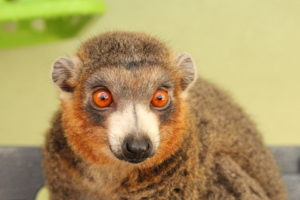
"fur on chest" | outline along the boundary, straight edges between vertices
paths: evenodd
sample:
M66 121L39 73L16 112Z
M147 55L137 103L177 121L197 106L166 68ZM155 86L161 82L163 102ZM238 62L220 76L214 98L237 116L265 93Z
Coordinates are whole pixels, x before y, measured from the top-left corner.
M163 199L189 199L186 197L193 197L197 196L197 188L200 184L201 170L194 168L197 166L196 159L190 157L189 153L182 150L179 150L166 160L159 164L149 168L137 168L130 165L124 165L124 164L112 166L101 167L94 165L89 166L85 171L85 177L82 181L82 183L91 196L91 199L103 198L104 199L118 200Z

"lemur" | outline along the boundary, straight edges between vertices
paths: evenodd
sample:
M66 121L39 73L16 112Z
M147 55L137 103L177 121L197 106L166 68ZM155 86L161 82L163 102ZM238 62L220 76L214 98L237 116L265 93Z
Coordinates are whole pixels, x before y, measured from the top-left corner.
M54 62L52 76L53 81L60 90L61 107L55 116L46 137L43 166L51 200L236 200L286 200L285 188L281 180L280 174L272 155L264 144L261 136L253 123L243 111L222 91L206 80L197 76L194 62L187 53L175 54L161 41L144 33L126 32L109 32L94 37L83 43L73 57L62 57Z

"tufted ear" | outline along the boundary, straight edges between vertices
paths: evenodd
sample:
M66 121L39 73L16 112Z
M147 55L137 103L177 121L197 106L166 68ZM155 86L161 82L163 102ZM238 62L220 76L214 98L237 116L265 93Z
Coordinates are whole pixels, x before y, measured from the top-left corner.
M179 70L181 71L183 75L181 81L181 86L183 90L186 90L188 86L192 84L195 81L196 77L196 71L194 63L192 59L189 55L185 53L180 53L182 54L177 55L175 59L175 64L178 69Z
M74 58L62 57L55 61L53 65L52 78L53 82L63 91L68 93L73 92L74 88L74 83L77 79L79 75L79 69L81 64L78 58Z

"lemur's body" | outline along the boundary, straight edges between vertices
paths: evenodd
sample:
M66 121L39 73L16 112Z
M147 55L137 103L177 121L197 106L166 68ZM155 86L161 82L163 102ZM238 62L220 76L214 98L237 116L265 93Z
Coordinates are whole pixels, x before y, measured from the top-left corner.
M55 63L53 79L62 90L62 110L55 116L52 128L48 133L46 141L44 167L51 200L184 200L237 199L254 200L263 199L282 200L286 199L285 193L278 170L272 156L264 145L255 127L243 112L221 91L206 81L199 78L192 84L194 78L192 62L188 56L184 55L174 58L162 43L144 34L122 33L110 33L95 38L85 43L78 52L79 59L72 62L64 58ZM104 85L113 95L114 102L106 110L93 107L89 102L90 88L94 88L96 84ZM145 106L157 87L168 91L170 102L163 108ZM144 139L147 144L144 150ZM130 135L130 141L126 140Z

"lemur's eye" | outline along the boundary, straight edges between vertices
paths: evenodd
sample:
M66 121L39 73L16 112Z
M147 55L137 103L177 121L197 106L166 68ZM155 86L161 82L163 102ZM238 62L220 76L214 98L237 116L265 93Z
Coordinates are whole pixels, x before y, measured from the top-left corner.
M160 89L159 89L155 91L152 98L151 102L154 107L161 108L165 106L166 106L169 101L168 92L164 90Z
M97 91L93 93L93 102L94 102L96 106L101 107L101 108L109 106L112 102L112 96L110 92L106 90L102 89L101 89L97 90Z

